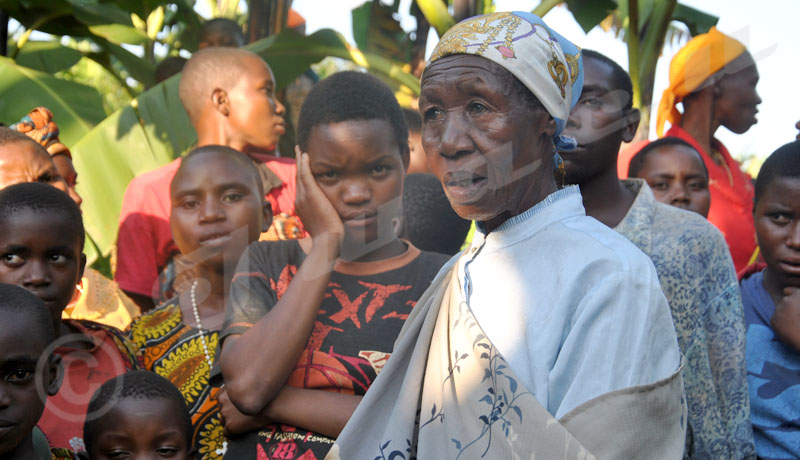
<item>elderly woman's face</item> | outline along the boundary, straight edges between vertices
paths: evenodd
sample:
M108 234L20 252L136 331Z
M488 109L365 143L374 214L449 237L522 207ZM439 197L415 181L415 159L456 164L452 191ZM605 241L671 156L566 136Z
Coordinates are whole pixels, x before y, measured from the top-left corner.
M528 209L554 190L552 151L552 137L556 124L543 108L534 106L512 91L510 74L503 76L505 69L485 58L469 55L453 55L438 60L424 72L419 106L423 121L422 142L431 171L438 177L453 208L463 218L486 222L488 227L495 227L508 218Z

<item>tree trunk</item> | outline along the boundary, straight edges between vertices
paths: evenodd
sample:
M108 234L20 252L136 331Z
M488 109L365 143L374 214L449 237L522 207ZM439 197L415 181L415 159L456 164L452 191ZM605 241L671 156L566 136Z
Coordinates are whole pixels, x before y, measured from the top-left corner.
M248 0L248 19L247 36L248 42L253 42L271 35L279 33L285 28L289 9L291 6L291 0Z
M417 26L415 33L415 39L412 48L411 64L412 74L419 78L424 70L425 62L425 54L430 27L429 23L422 12L418 7L416 3L412 3L411 14L416 18Z
M453 0L454 19L456 23L473 16L477 15L476 6L476 0Z
M639 108L641 115L641 119L635 136L634 141L644 140L649 137L649 130L653 99L653 92L655 73L653 69L647 73L643 73L640 77L640 85L641 96L640 101L642 101L641 107Z
M0 9L0 56L7 56L8 28L8 16L6 12Z

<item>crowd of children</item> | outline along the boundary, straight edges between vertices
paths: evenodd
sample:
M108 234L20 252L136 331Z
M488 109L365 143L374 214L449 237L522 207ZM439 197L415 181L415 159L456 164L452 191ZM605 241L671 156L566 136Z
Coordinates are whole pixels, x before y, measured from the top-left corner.
M498 458L514 457L607 458L799 459L800 453L800 139L770 154L753 184L713 134L720 125L742 134L755 122L757 69L745 47L715 29L692 39L675 57L657 122L660 135L669 121L667 136L626 153L640 122L629 75L617 63L596 51L578 49L529 13L497 13L458 24L441 39L423 75L419 112L401 108L389 87L365 72L337 72L314 85L297 117L295 159L276 148L287 127L271 68L258 56L242 49L242 35L202 48L181 69L180 98L198 135L198 142L184 157L135 178L126 190L120 221L114 282L86 266L84 226L79 197L69 149L60 143L53 113L39 106L0 136L0 459L64 459L169 458L179 459ZM208 29L225 36L227 22Z

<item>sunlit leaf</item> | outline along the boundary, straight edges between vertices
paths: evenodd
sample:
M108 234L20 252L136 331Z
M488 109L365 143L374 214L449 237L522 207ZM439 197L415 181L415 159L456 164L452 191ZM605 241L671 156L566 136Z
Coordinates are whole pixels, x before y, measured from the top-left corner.
M446 4L441 0L415 0L426 19L436 30L440 37L450 28L455 24L455 20L449 13Z
M55 41L28 41L22 49L18 53L15 60L20 65L52 74L70 68L80 60L82 56L81 52L72 48L62 45Z

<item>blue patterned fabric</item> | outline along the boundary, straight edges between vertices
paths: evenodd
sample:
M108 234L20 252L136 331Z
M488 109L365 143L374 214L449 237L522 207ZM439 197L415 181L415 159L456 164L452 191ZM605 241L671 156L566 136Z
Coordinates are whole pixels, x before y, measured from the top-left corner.
M715 228L699 215L657 202L648 186L640 178L623 181L627 188L638 195L625 217L615 229L650 256L656 268L661 286L670 305L680 347L685 359L683 375L689 413L685 459L728 459L755 458L748 400L745 364L745 331L741 301L735 270L723 236Z
M777 339L770 324L775 308L774 303L763 286L763 270L741 281L741 291L747 328L747 374L750 396L753 429L757 454L763 460L794 459L800 458L800 353L785 345Z

